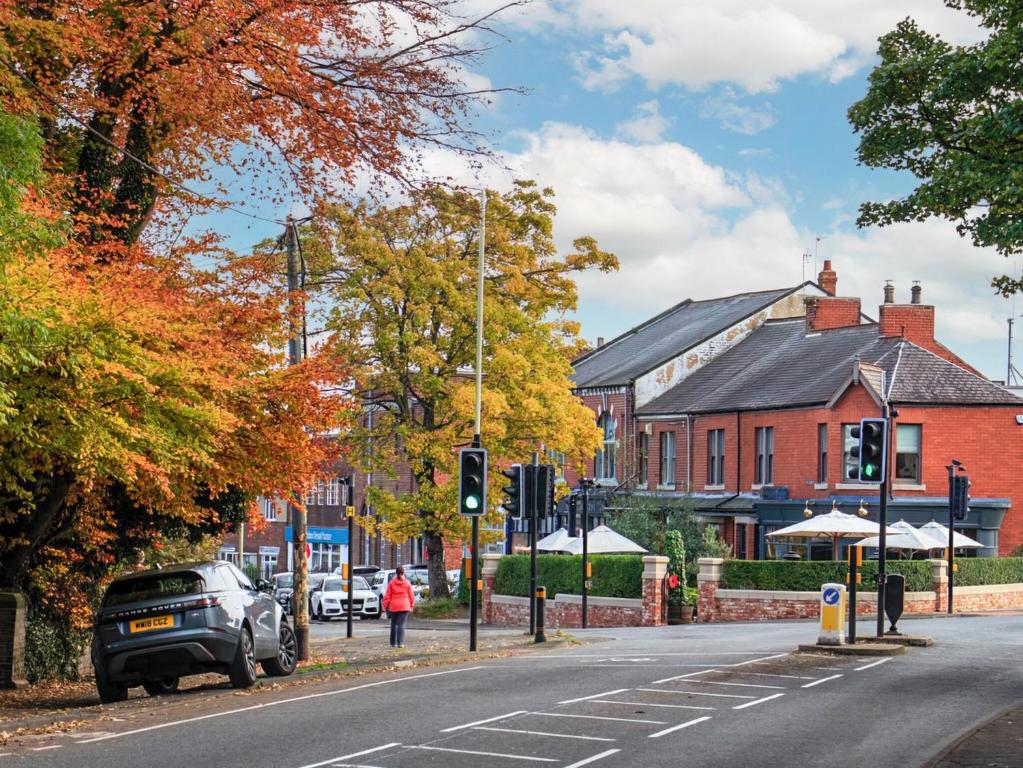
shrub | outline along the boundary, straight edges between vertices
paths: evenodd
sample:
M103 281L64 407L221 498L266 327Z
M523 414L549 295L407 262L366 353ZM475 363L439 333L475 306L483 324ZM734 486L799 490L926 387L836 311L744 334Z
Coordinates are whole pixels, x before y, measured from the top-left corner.
M469 558L462 558L460 570L460 576L457 594L457 599L460 604L467 606L470 604L470 588L471 574L467 574L466 569L466 563Z
M732 589L750 589L776 591L817 591L825 582L845 583L848 567L846 561L752 561L730 560L723 563L722 587ZM906 581L906 591L929 591L932 587L930 566L927 561L900 561L888 560L887 572L904 574ZM862 576L859 591L875 591L874 584L877 572L877 562L868 560L860 569Z
M955 586L972 586L1023 583L1023 557L1011 557L1007 558L964 558L953 561L959 569L953 575L953 582Z
M643 564L640 555L593 555L589 557L593 571L593 587L588 594L595 596L638 598L642 596L642 580ZM537 584L546 587L548 599L552 599L559 593L582 594L582 557L577 555L537 555ZM498 594L529 597L530 559L529 555L508 555L501 558L495 579L494 591Z
M30 609L26 629L26 643L25 650L26 674L30 684L48 680L71 682L79 680L79 663L90 637L90 631L71 627L63 620L54 618L39 610Z

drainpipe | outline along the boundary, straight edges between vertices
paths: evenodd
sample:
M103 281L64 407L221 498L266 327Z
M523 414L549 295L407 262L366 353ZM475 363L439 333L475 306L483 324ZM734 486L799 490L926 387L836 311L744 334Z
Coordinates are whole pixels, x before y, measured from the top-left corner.
M692 476L693 448L692 431L694 420L691 414L685 414L687 429L687 460L686 489L687 493L692 493Z
M736 438L737 455L736 466L736 477L737 479L736 492L741 494L741 411L736 411L736 429L737 433Z

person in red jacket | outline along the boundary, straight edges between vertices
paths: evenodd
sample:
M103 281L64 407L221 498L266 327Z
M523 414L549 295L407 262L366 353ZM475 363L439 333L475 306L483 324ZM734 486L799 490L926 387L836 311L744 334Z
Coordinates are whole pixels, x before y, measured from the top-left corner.
M405 577L403 567L399 565L396 569L396 575L387 586L381 606L388 612L391 621L390 630L390 647L404 647L406 621L414 607L415 600L412 586Z

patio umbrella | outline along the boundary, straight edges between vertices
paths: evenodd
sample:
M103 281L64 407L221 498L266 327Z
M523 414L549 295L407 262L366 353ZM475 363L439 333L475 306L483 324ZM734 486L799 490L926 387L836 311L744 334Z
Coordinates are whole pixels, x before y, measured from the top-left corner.
M921 526L920 530L928 532L934 538L942 542L941 547L947 547L948 539L948 528L935 521L931 521ZM954 532L953 542L954 548L980 548L984 546L975 540L958 532Z
M588 533L587 549L589 554L624 553L643 553L648 551L626 537L621 535L605 525L600 525ZM582 554L582 537L576 537L569 541L563 550L573 554Z
M566 546L575 539L569 535L566 529L563 527L544 537L537 542L537 549L543 551L555 552L566 551Z
M828 513L814 516L792 525L767 534L767 537L826 538L832 538L834 558L838 558L839 540L843 538L857 538L880 533L880 525L876 522L833 509ZM895 533L890 525L886 530Z
M886 539L886 548L893 549L926 550L940 548L944 545L934 537L930 532L915 528L904 520L900 520L888 527L889 533ZM879 547L879 536L874 536L858 542L859 546L874 548Z

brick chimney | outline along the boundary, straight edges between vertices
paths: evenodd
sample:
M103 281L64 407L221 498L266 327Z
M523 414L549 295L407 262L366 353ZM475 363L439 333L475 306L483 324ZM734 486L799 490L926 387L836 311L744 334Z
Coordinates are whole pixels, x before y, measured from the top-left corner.
M822 269L818 276L817 284L830 296L835 296L837 289L837 274L832 267L832 261L826 258Z
M937 352L934 336L935 321L934 306L921 304L922 288L917 282L911 290L911 302L907 304L897 304L890 300L894 290L890 285L885 288L885 302L879 306L879 334L884 337L901 337L922 347Z
M805 312L806 334L832 329L858 325L860 321L860 312L861 306L859 297L809 296L805 299Z

